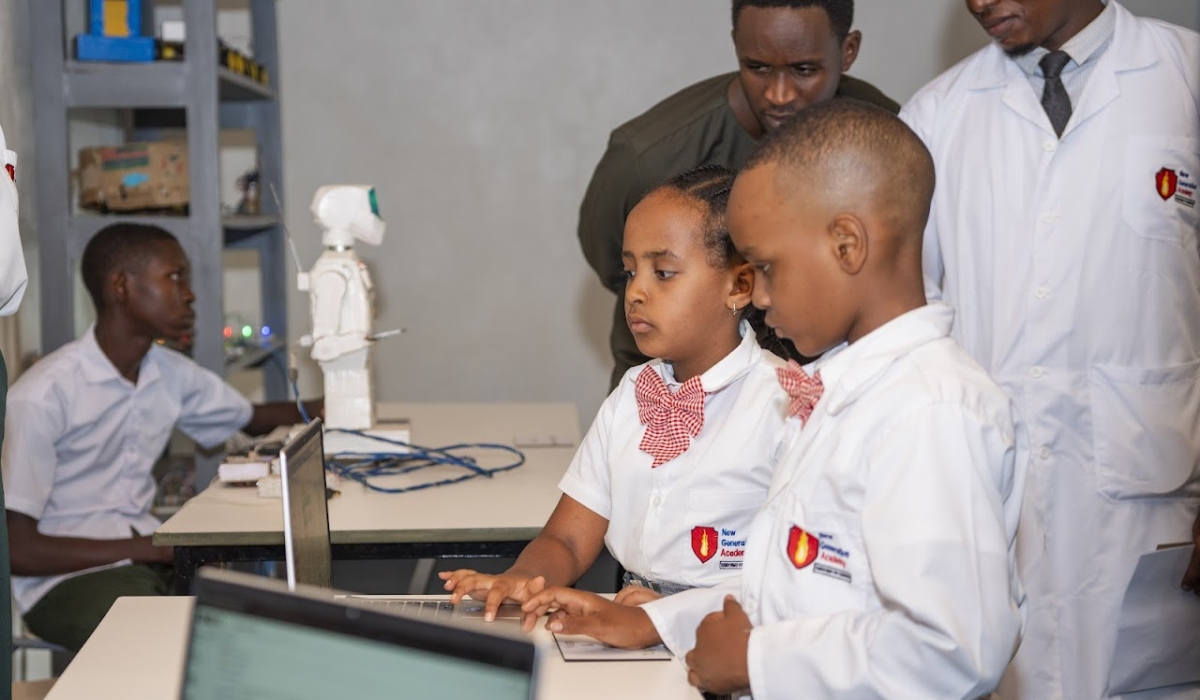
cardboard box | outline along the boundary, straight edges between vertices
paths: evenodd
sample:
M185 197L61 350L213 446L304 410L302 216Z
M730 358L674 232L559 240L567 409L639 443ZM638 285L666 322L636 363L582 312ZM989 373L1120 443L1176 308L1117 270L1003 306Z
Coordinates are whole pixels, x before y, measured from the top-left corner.
M189 176L187 146L182 140L154 142L132 143L117 147L95 147L81 149L79 157L80 169L80 206L101 211L124 211L153 210L186 207L189 202Z

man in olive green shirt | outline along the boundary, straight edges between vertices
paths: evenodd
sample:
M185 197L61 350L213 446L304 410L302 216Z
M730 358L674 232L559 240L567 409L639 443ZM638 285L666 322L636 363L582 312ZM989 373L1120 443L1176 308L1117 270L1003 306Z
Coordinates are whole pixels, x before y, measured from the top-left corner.
M857 57L862 34L852 30L853 0L732 0L733 38L740 71L711 78L681 90L613 131L607 150L597 167L582 204L578 234L585 258L607 288L618 295L609 343L616 363L610 380L613 388L629 368L648 360L638 350L624 317L625 278L621 256L624 223L627 215L648 190L675 175L707 163L739 168L761 137L805 106L842 96L865 100L899 113L899 105L869 84L844 75Z

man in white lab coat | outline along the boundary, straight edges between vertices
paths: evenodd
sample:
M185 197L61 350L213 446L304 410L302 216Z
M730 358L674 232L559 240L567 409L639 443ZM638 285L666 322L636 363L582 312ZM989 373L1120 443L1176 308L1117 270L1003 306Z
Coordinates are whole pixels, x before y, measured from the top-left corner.
M1019 564L1030 607L1023 643L1000 691L1005 700L1091 700L1109 696L1107 674L1114 651L1119 609L1138 557L1162 544L1192 541L1200 499L1200 196L1200 34L1161 22L1136 18L1113 0L968 0L967 6L995 41L937 78L913 98L901 114L927 142L938 169L938 183L924 246L927 293L958 308L953 334L995 377L1018 404L1029 429L1033 454L1020 529ZM1200 698L1200 686L1149 690L1136 698ZM1183 586L1196 591L1200 572L1195 558Z

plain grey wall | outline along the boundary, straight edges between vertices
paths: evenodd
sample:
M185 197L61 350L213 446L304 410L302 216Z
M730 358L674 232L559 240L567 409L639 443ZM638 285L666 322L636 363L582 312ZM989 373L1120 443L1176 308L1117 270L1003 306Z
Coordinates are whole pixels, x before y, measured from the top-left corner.
M380 295L378 328L407 327L407 334L379 345L375 363L377 394L381 400L567 400L576 403L586 425L605 395L610 361L606 344L613 297L599 286L579 252L575 231L579 200L612 128L693 81L734 69L728 0L510 0L503 3L360 0L338 5L318 0L279 2L287 214L306 265L318 254L317 235L306 210L311 193L322 183L345 181L375 183L390 230L382 248L359 250L375 271ZM902 100L934 74L981 45L986 38L956 0L877 0L860 4L858 25L866 36L855 72ZM294 293L290 304L293 329L306 327L306 299ZM311 362L303 375L305 388L319 385Z
M687 84L735 67L730 38L729 0L531 0L431 2L427 0L285 0L279 3L287 215L306 265L320 249L306 206L320 184L341 181L375 183L390 231L380 249L359 248L375 273L379 292L378 328L407 327L407 335L379 344L375 362L377 397L384 400L568 400L577 404L585 426L605 396L610 361L606 344L613 297L599 286L578 249L575 232L579 200L612 128ZM928 80L985 43L986 37L958 0L859 0L856 25L864 34L862 53L853 71L902 101ZM1196 0L1143 0L1134 9L1200 26ZM307 299L295 293L290 301L293 336L307 326ZM311 363L302 376L306 387L320 386Z

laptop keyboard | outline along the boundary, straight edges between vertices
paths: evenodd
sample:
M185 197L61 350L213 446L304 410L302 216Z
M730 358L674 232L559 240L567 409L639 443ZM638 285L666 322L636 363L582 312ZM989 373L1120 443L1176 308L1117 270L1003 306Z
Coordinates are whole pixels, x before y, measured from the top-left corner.
M367 599L359 598L359 602L371 607L381 607L393 612L399 612L406 615L419 617L446 618L451 616L455 608L453 604L446 601L423 601L376 599Z

